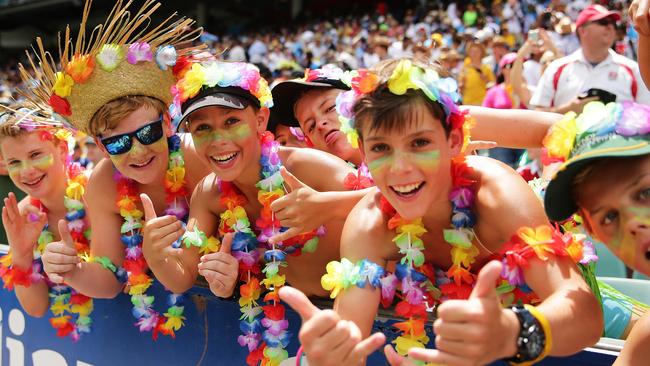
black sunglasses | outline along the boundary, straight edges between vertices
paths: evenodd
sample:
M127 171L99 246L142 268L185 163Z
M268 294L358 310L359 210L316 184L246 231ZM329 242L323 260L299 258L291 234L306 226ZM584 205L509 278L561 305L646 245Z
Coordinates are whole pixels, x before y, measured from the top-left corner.
M615 25L616 23L613 19L609 18L605 18L590 22L593 23L595 23L600 25L602 26Z
M128 152L132 147L132 143L134 136L142 145L150 145L160 140L164 136L162 124L163 118L162 113L158 119L132 132L104 138L100 140L102 144L110 155L119 155Z

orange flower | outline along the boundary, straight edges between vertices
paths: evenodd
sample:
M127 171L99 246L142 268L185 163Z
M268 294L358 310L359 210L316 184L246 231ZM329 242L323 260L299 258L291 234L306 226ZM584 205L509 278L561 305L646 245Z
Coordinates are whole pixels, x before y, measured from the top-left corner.
M72 59L66 66L66 71L72 78L76 83L83 83L89 78L92 73L94 69L95 64L94 59L91 55L75 55Z

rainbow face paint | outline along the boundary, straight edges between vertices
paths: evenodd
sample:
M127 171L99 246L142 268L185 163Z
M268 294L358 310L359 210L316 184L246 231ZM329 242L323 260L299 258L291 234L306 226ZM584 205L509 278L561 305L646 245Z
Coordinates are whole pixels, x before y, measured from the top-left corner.
M611 250L617 255L626 263L631 266L636 263L637 241L631 232L627 229L628 221L620 223L619 230L615 237L613 237L610 243L607 243ZM650 208L644 207L627 207L626 210L631 213L629 220L633 220L644 226L650 227Z
M33 159L10 164L7 165L7 169L10 177L14 180L18 179L24 170L32 168L40 170L46 170L50 168L54 163L53 154L47 154L40 157Z
M202 146L210 143L214 141L224 140L235 141L239 141L244 140L251 136L251 129L247 123L240 123L230 128L221 128L207 132L199 131L195 131L192 135L194 143L198 146Z
M404 159L408 159L415 164L422 170L437 170L440 160L440 152L437 150L430 150L421 152L405 153L399 154L399 158L397 155L393 154L381 157L368 162L368 165L371 175L378 175L383 173L388 169L396 164L400 163Z

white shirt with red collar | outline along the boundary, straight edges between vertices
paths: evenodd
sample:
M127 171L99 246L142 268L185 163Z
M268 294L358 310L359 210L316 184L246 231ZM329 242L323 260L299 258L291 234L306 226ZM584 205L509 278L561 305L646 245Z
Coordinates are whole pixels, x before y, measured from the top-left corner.
M638 64L634 61L616 53L610 49L608 58L593 67L586 59L581 48L571 54L552 62L544 72L530 101L531 105L541 107L561 106L573 100L582 93L592 88L602 89L617 95L616 102L630 101L650 105L650 92L643 83L639 71Z

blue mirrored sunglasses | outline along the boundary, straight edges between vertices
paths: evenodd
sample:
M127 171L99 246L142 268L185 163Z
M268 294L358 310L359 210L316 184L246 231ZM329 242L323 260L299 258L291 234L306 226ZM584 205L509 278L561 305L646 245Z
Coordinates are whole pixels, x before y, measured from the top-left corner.
M110 155L119 155L128 152L132 148L133 138L136 138L142 145L150 145L160 140L164 136L162 124L163 118L162 113L158 119L132 132L113 136L101 139L100 141Z

